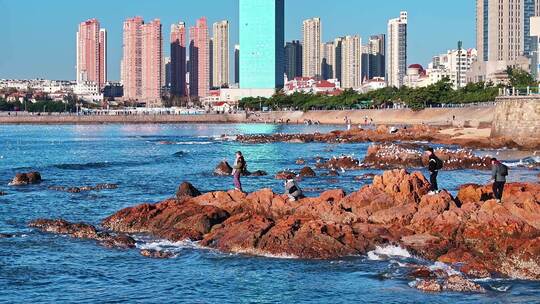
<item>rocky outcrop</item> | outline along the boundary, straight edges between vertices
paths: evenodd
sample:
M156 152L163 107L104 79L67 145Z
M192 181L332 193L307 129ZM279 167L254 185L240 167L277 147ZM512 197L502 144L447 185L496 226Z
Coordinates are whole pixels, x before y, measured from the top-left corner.
M282 180L294 179L297 176L295 172L289 171L280 171L275 175L275 179Z
M206 193L196 197L183 196L178 199L169 199L156 204L145 204L124 209L103 220L102 227L121 234L145 234L175 242L188 239L198 241L201 245L226 252L289 256L308 259L330 259L353 255L366 254L377 247L388 245L399 246L416 256L445 263L471 277L483 277L495 274L513 278L540 280L540 184L512 183L506 185L502 205L491 199L489 186L467 185L460 190L457 199L445 191L435 195L427 195L429 183L420 172L409 173L404 170L394 170L375 177L372 183L348 195L341 190L329 190L317 197L291 202L283 195L273 193L270 189L264 189L247 195L238 191ZM418 285L425 290L479 291L478 287L464 278L439 275L420 269L415 273L426 281ZM96 232L94 228L78 224L58 223L54 222L43 225L34 225L44 230L95 239Z
M350 156L341 156L339 157L334 157L330 159L325 161L321 161L317 162L316 167L319 168L326 168L332 170L356 170L361 168L359 160L354 158Z
M409 168L427 167L429 159L423 153L426 147L424 145L399 143L401 144L388 144L372 145L369 147L364 160L362 166L367 168L382 169ZM486 170L491 169L490 157L481 157L474 155L471 150L461 149L453 150L440 148L435 150L435 154L444 162L443 170L474 169Z
M460 275L452 275L444 279L422 279L417 281L412 284L415 288L425 292L439 292L443 291L462 292L484 293L486 292L484 288L478 284L471 281Z
M173 253L168 251L164 251L149 249L144 249L140 251L140 254L145 257L157 259L165 259L174 257L174 255Z
M41 176L39 172L30 172L28 173L17 173L15 177L13 179L9 184L11 186L19 186L33 184L37 184L41 182L42 180Z
M219 176L230 176L232 173L233 169L229 164L227 161L221 161L213 171L214 175Z
M43 232L68 235L74 238L82 239L95 240L99 242L103 246L110 248L117 248L122 249L135 248L135 240L129 236L122 234L113 234L103 231L98 231L94 226L83 223L71 223L61 219L55 220L39 219L29 223L29 227L35 228Z
M98 184L95 186L87 186L75 187L55 186L51 186L48 188L49 190L65 192L72 193L78 193L92 191L97 191L106 190L117 189L119 185L115 184Z
M0 239L5 238L11 238L14 236L11 234L0 233Z
M7 193L2 191L0 191L0 196L4 196L8 194Z
M307 166L300 170L299 175L302 177L315 177L317 176L315 171L311 168Z
M176 195L177 199L180 199L184 197L195 197L201 195L201 192L190 183L188 182L183 182L178 188Z
M423 125L415 125L411 127L397 129L394 133L390 132L391 128L382 124L376 129L353 129L345 131L333 131L329 133L299 134L286 134L282 133L263 135L239 135L235 138L240 142L257 144L264 143L280 142L297 143L322 142L327 143L354 143L373 142L382 143L423 141L448 145L458 145L462 147L473 148L518 148L522 147L526 148L529 146L521 146L513 140L508 138L487 138L489 137L469 138L449 135L441 132L440 128Z

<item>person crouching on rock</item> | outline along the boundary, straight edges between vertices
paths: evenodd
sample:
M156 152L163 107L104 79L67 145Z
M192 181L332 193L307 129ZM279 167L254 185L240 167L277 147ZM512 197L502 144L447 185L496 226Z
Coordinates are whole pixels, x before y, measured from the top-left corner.
M303 193L299 186L297 182L294 178L290 178L285 181L285 191L290 201L296 201L299 199L304 198Z
M431 183L430 190L428 194L429 195L433 195L439 193L437 180L438 172L443 167L443 163L435 154L433 148L428 148L426 151L427 156L428 154L429 160L428 165L428 169L430 173L430 185Z
M492 158L491 161L492 166L492 170L493 192L497 203L501 203L503 194L504 187L506 182L506 178L508 175L508 167L500 162L496 158Z
M232 173L234 186L236 190L243 192L242 185L240 180L241 176L246 169L247 165L245 160L242 154L242 152L238 151L236 153L236 157Z

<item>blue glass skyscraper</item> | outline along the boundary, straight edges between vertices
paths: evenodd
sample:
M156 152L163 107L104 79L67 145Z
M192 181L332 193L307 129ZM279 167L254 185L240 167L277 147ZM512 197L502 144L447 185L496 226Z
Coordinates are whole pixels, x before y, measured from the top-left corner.
M285 63L284 52L284 0L239 0L240 34L240 88L245 89L261 89L282 88L284 84L284 67Z

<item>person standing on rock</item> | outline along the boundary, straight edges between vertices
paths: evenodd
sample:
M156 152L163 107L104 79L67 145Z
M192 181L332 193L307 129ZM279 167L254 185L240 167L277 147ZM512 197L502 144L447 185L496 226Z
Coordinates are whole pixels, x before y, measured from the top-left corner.
M434 150L433 148L428 148L426 151L426 155L427 154L429 159L428 164L428 169L430 173L430 184L431 184L430 188L429 195L433 195L439 193L438 185L437 180L438 172L443 166L443 162L435 155Z
M232 173L234 186L236 190L243 192L243 191L240 179L242 174L243 174L246 169L247 165L241 151L237 151L236 153L236 157Z
M508 175L508 167L500 162L496 158L492 158L491 161L492 166L492 170L493 192L497 203L501 203L503 194L504 187L506 182L506 178Z

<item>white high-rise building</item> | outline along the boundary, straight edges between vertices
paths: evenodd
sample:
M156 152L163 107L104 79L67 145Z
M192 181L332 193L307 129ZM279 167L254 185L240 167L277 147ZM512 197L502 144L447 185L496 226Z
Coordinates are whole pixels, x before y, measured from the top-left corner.
M538 0L476 0L476 47L478 51L478 60L473 66L469 75L468 80L472 82L485 81L504 82L505 71L508 66L519 67L525 70L529 70L529 60L536 47L531 34L531 17L540 15L540 5Z
M427 72L430 78L434 75L441 75L441 77L448 77L453 85L455 89L465 86L467 82L467 74L473 64L477 59L478 54L476 49L468 49L466 50L462 49L460 50L449 50L445 53L434 57L432 62L429 67ZM432 82L436 82L441 79L434 78Z
M322 30L320 18L313 18L304 21L303 24L303 77L310 77L321 78L322 74L321 67L322 63L321 52L321 34Z
M403 84L403 79L407 71L407 27L408 19L407 12L401 12L399 18L389 20L388 25L386 64L386 80L389 87L401 87Z
M216 87L224 87L228 86L230 82L229 79L229 22L225 20L213 24L213 34L212 45L213 49L212 51L213 57L212 55L213 79L212 84Z
M357 35L353 36L347 36L343 39L342 44L341 56L342 58L342 77L341 84L342 88L346 89L350 88L355 89L359 88L361 85L361 38Z

